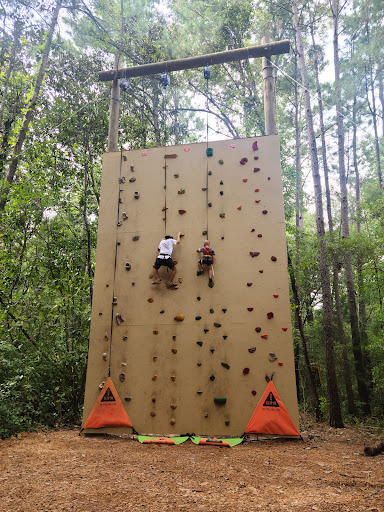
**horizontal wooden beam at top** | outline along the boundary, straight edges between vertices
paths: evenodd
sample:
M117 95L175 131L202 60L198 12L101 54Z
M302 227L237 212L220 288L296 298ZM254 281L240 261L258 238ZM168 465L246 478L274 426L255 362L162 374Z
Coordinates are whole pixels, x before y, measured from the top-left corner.
M201 67L208 65L218 64L237 61L252 58L265 57L269 57L280 54L289 53L290 49L290 43L288 39L276 42L268 43L263 45L253 46L187 58L147 64L114 70L99 71L99 81L110 81L116 78L146 76L164 72L176 71Z

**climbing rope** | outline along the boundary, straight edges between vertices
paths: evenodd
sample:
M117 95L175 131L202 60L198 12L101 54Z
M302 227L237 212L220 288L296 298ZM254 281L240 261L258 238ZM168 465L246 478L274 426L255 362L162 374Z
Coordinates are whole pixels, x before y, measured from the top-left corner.
M209 204L209 183L208 176L209 178L208 161L208 157L209 135L209 102L208 98L209 86L209 80L211 76L211 72L210 68L207 64L204 68L204 78L206 81L206 208L207 230L206 228L207 234L206 236L209 240L209 220L208 222L209 216L208 212Z
M170 78L168 73L164 71L161 76L160 82L164 89L163 100L163 108L164 130L164 236L166 236L167 226L167 162L165 157L166 153L167 137L166 112L167 98L167 88L170 83Z

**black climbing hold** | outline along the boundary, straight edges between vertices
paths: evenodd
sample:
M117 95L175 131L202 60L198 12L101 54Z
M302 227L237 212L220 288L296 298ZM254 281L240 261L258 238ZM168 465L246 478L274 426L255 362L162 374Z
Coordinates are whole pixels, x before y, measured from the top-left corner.
M123 336L122 340L123 338L123 341L125 341L129 338L127 336Z
M120 241L117 241L117 246L120 246L121 245Z
M206 236L208 234L207 230L204 230L202 233L203 236Z
M221 364L224 368L228 370L230 369L230 365L224 362L221 362Z
M227 335L223 335L223 338L224 340L227 339L228 336Z
M211 308L210 311L211 315L212 314L214 313L214 309Z
M212 207L212 203L208 203L208 207Z
M140 237L141 236L137 235L132 237L132 241L138 241Z
M207 418L208 417L208 413L205 413L205 417Z
M215 379L215 375L213 374L210 375L210 380L213 382Z
M226 308L222 308L222 310L225 314L227 310Z
M220 181L220 185L224 185L223 181Z
M225 164L223 163L225 162L221 159L217 162L221 165Z
M218 328L221 327L221 324L216 322L215 321L214 326Z
M204 79L208 80L209 79L211 78L211 70L209 66L207 64L204 68L203 73Z
M220 195L223 196L224 192L222 191L220 191Z
M277 261L277 258L274 256L272 256L271 259L274 263L275 262Z
M181 189L178 191L178 195L179 193L180 195L185 193L185 189Z
M207 188L205 187L201 189L203 190L201 191L207 191Z
M221 240L224 240L224 236L223 237L222 235Z
M140 197L139 191L138 193L137 190L134 194L134 198L137 199Z
M160 314L164 314L165 312L165 310L161 310L160 313Z
M131 265L128 261L125 265L126 270L129 271L131 269Z
M220 218L225 218L225 213L221 213L219 214Z
M208 175L211 176L212 175L212 171L208 171Z
M213 148L208 147L206 150L206 155L209 157L213 156Z
M202 317L199 315L200 316L196 316L195 319L196 320L201 320Z
M198 365L196 366L200 366L199 367L203 364L200 362L196 364Z
M205 335L208 331L209 333L209 329L204 329L204 330Z
M124 400L128 402L132 400L132 397L130 396L126 396L125 398L126 399Z
M117 223L117 225L119 228L122 224L122 221L119 220Z
M225 404L226 402L226 398L224 397L214 397L214 402L217 404Z
M118 177L118 181L121 185L121 183L125 183L125 177L124 176L119 178Z
M129 180L130 183L131 181L131 183L136 181L136 178L135 177L131 177Z
M204 342L200 341L195 342L201 347L203 344L203 343Z
M121 382L125 381L125 373L121 373L119 376L119 378Z
M197 391L197 394L201 395L203 392L201 391Z
M197 300L200 301L201 299L201 297L197 297Z
M230 420L225 420L225 425L228 426L229 426L230 422Z
M130 168L131 172L134 172L134 166L132 165L130 165Z

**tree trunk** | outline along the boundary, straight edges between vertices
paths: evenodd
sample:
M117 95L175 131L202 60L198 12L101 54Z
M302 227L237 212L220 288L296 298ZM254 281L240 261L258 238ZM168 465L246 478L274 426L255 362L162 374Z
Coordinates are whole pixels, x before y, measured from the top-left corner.
M345 155L345 148L343 118L342 114L339 54L338 41L338 36L339 4L338 0L332 0L333 28L333 46L335 78L336 105L337 117L338 149L339 178L340 188L342 239L349 239L349 215L348 196L344 153ZM365 414L370 414L369 394L368 387L366 383L366 373L363 358L357 311L356 298L352 267L351 251L346 248L344 258L345 274L349 308L352 340L359 399L363 406L363 410Z
M351 373L350 368L347 348L347 344L344 329L340 296L339 283L339 265L336 255L333 261L333 290L335 302L338 331L340 341L342 349L342 367L349 414L355 414L356 410L353 393ZM313 20L310 27L313 48L314 62L314 67L316 80L319 109L319 115L321 136L323 168L324 174L326 194L327 211L329 231L332 241L334 240L334 230L331 197L329 183L328 162L326 146L322 94L319 77L318 57L314 34Z
M53 37L54 30L57 24L58 17L61 7L61 0L58 0L55 6L45 44L42 59L32 95L28 105L23 123L19 133L17 141L15 145L12 158L5 181L2 187L0 201L0 211L4 210L8 197L11 185L15 177L19 162L19 158L28 130L29 125L35 114L37 101L45 74Z
M323 334L324 338L327 382L330 416L330 425L337 428L342 428L343 426L335 366L333 333L332 320L332 302L329 270L326 258L325 249L325 234L321 184L315 134L313 124L313 119L310 100L309 89L309 83L304 56L303 44L301 30L299 23L296 0L291 0L294 26L296 31L297 47L302 80L304 87L304 100L306 116L308 140L310 151L311 167L314 185L317 235L319 247L319 266L323 298Z
M10 78L13 68L14 70L16 53L19 45L19 24L16 20L14 30L14 39L10 58L3 87L1 104L0 109L0 132L3 133L4 127L4 118L3 120L5 105L7 100L8 88Z

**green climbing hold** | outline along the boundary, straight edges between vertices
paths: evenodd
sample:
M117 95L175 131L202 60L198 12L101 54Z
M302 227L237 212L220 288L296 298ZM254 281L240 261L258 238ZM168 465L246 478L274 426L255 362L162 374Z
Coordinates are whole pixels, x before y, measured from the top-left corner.
M221 324L216 322L215 321L214 326L218 328L221 327Z
M211 308L210 311L211 315L212 314L214 313L214 309Z
M214 400L215 403L218 404L225 404L226 402L226 398L224 397L215 397Z
M195 320L201 320L202 317L201 316L197 316L196 315Z
M208 158L209 157L213 156L213 148L209 148L209 146L206 150L206 154Z
M221 365L228 370L230 369L230 365L224 362L221 362Z
M201 347L203 344L203 343L204 342L200 341L195 342Z

